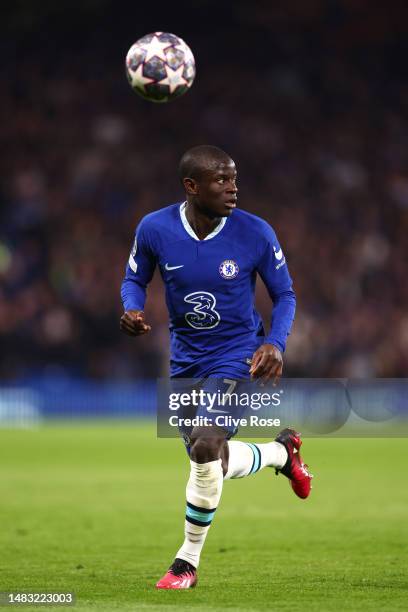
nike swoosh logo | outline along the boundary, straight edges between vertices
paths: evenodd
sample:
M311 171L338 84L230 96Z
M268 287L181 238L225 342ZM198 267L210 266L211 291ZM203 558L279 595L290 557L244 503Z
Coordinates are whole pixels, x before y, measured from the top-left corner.
M280 247L279 251L276 251L275 249L275 256L278 261L282 259L283 255L282 249Z
M165 268L168 272L169 271L177 269L184 267L184 263L183 265L171 266L170 267L168 263L165 264Z

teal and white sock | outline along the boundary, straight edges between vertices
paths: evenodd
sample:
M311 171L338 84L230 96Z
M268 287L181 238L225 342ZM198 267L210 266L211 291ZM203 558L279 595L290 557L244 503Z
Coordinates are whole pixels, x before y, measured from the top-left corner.
M228 441L229 453L228 469L224 479L241 478L257 472L267 466L278 468L283 467L287 460L287 452L284 446L278 442L272 442L260 444L246 443L239 441Z
M201 552L209 529L221 496L223 483L223 475L221 459L201 464L190 461L191 469L186 491L187 502L185 522L185 540L175 557L187 561L197 569Z

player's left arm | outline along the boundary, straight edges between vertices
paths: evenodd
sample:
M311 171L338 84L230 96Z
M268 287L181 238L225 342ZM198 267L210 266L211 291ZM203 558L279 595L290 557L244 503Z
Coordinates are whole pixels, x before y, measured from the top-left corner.
M272 315L270 331L264 342L253 355L250 373L253 378L259 378L264 383L272 379L275 385L282 374L283 366L283 355L286 345L286 341L291 329L294 318L296 306L296 299L284 254L274 231L269 225L265 224L263 235L264 239L260 256L258 261L257 270L266 286L274 305Z
M134 242L126 268L126 272L121 287L121 295L124 308L125 311L120 320L120 329L125 333L131 336L139 336L149 332L152 327L146 323L144 316L144 309L147 287L151 280L156 266L156 258L152 243L152 238L151 233L144 217L137 228Z

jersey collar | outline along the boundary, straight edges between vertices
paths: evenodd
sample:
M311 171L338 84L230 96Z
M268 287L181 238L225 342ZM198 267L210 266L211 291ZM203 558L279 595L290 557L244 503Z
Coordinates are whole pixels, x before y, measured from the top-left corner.
M200 240L193 229L189 223L187 219L185 209L186 211L186 206L187 202L185 200L180 206L180 215L182 223L184 228L191 237L199 242ZM220 222L212 232L204 238L204 241L215 237L223 228L228 218L222 217Z

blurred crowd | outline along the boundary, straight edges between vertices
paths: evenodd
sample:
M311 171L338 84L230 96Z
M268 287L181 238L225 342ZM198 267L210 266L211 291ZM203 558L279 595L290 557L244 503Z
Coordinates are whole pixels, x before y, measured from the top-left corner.
M126 81L122 62L128 46L145 30L119 41L95 36L78 50L66 43L57 59L41 43L9 64L0 87L2 131L0 234L0 379L8 380L55 375L127 380L167 375L168 323L160 277L156 275L147 295L146 318L153 331L143 338L131 339L119 333L120 286L137 222L148 212L184 198L177 177L177 162L186 148L203 143L216 144L233 156L238 168L239 206L268 220L276 230L288 262L298 300L298 312L285 357L285 375L332 377L406 376L408 369L408 83L405 72L406 48L366 25L362 33L344 32L344 19L335 12L310 24L305 16L287 22L264 3L262 16L238 10L234 28L218 29L212 42L199 30L177 32L191 44L197 60L197 81L186 97L167 105L152 105L134 96ZM257 304L267 324L272 306L262 286L257 287Z

